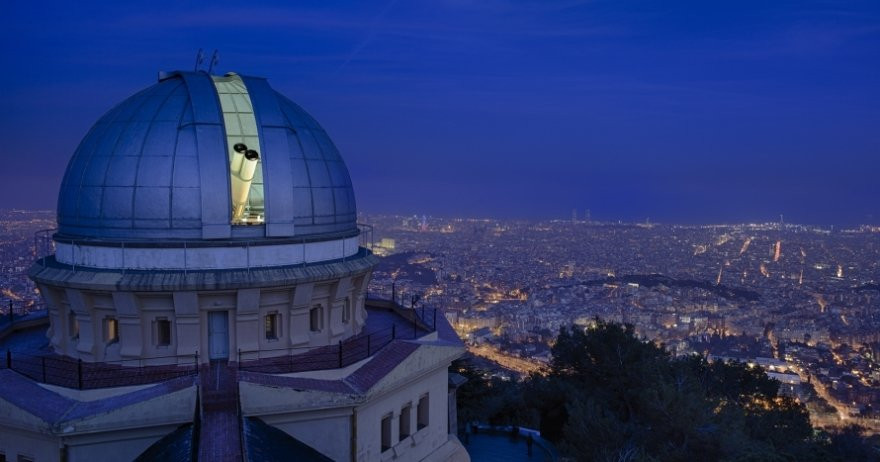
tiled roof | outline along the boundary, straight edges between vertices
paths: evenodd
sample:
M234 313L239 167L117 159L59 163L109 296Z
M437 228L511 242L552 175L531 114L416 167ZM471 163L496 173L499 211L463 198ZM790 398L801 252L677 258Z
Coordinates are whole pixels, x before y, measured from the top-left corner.
M52 425L85 418L119 409L187 388L195 384L195 377L183 377L158 384L154 386L113 397L92 401L79 401L71 399L49 390L11 370L3 369L0 373L0 398Z
M316 450L279 429L269 425L258 418L250 417L243 419L244 426L245 446L246 455L245 459L249 462L265 462L287 460L302 462L323 462L332 460Z

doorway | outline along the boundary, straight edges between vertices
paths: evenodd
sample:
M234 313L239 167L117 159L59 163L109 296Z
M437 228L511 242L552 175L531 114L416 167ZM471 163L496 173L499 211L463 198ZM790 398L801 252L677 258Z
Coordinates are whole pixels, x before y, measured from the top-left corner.
M212 311L208 313L209 345L209 356L210 360L224 360L228 359L229 353L229 336L228 311Z

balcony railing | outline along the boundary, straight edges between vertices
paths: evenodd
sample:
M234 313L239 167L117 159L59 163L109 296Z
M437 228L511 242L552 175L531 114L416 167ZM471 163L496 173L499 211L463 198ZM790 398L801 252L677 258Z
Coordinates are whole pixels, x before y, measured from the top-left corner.
M47 384L83 390L88 389L149 384L186 376L198 375L198 353L187 359L179 357L151 358L94 363L48 353L38 352L27 353L7 350L1 368L10 369L35 381ZM176 365L144 365L145 362L172 358L179 363Z
M0 334L13 325L18 322L33 320L46 317L48 313L45 303L41 302L34 303L32 302L24 302L8 300L5 306L0 304Z
M363 333L331 345L316 347L302 347L238 351L238 365L240 370L274 374L326 370L346 367L373 355L396 339L414 339L436 330L437 308L407 309L394 304L388 308L394 309L401 318L399 322L368 333ZM379 305L383 302L392 305L392 301L372 299L368 301L373 307L386 308Z
M413 309L402 307L392 301L372 298L368 302L373 308L393 310L398 319L382 328L354 336L336 344L317 347L304 347L254 350L250 351L238 350L236 359L239 370L274 374L326 370L346 367L372 356L397 339L414 339L436 330L438 312L436 308L425 307ZM171 356L101 362L88 362L43 351L18 351L6 350L4 359L0 363L0 369L8 368L38 382L78 389L89 389L148 384L185 376L198 375L199 356ZM164 360L177 363L173 365L150 365Z
M359 335L333 345L317 347L306 347L269 350L238 351L239 370L274 374L326 370L346 367L371 356L386 346L394 340L400 338L395 325L366 334Z

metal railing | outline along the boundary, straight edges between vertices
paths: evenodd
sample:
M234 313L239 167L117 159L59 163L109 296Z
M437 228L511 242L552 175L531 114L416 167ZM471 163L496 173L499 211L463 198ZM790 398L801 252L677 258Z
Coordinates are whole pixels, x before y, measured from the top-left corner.
M57 231L57 228L50 228L37 231L34 234L34 253L33 255L35 259L41 259L55 252L55 243L52 237Z
M6 304L0 306L0 333L17 322L44 317L48 313L46 304L43 302L28 302L7 300Z
M254 350L248 351L238 350L238 361L239 369L245 371L276 374L334 369L346 367L371 356L389 344L395 339L404 338L397 331L396 325L392 325L383 329L349 338L336 344L317 347L304 347Z
M373 225L362 223L356 223L359 230L359 246L367 249L372 251L374 248L374 229Z
M101 388L149 384L186 376L198 375L198 353L192 355L191 360L180 361L182 357L172 356L104 362L86 362L82 360L48 353L34 352L30 353L7 350L1 368L10 369L35 381L47 384L83 390ZM175 365L143 365L147 362L172 358L179 362Z
M438 310L441 316L443 310L435 306L433 302L429 303L423 299L420 292L400 290L380 290L370 289L366 294L366 299L371 302L376 303L393 303L397 308L399 313L411 321L415 319L421 323L421 328L431 331L436 330Z
M438 315L438 309L429 307L404 308L392 300L371 298L368 302L375 308L393 310L401 319L383 328L366 333L362 333L332 345L277 348L246 351L238 350L237 363L239 370L273 374L323 370L343 368L372 356L397 339L414 339L436 330ZM7 368L39 382L71 388L87 389L155 383L174 378L199 374L198 352L189 359L185 356L169 356L98 362L88 362L43 351L32 352L6 350L4 361L0 361L0 369ZM174 358L176 365L157 365L149 364Z
M414 309L404 308L388 300L374 300L373 302L386 302L402 318L400 322L368 333L363 333L331 345L316 347L312 346L238 351L238 364L239 370L274 374L313 371L343 368L372 356L396 339L414 339L436 330L438 312L436 308L425 307Z

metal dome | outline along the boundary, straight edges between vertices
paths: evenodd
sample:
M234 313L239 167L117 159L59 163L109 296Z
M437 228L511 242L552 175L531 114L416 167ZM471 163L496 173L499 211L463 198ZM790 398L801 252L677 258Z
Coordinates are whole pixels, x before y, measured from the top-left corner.
M318 238L357 233L355 200L348 171L334 144L319 124L300 107L272 89L265 79L227 74L226 79L235 78L244 93L234 96L238 114L249 116L256 133L232 113L233 97L222 94L219 77L200 72L160 73L160 82L125 100L99 119L82 141L68 165L59 194L58 209L59 236L114 241L143 241L303 237ZM242 191L250 191L247 207L260 203L259 222L244 226L233 225L236 167L230 167L231 142L237 132L259 152L260 167Z

